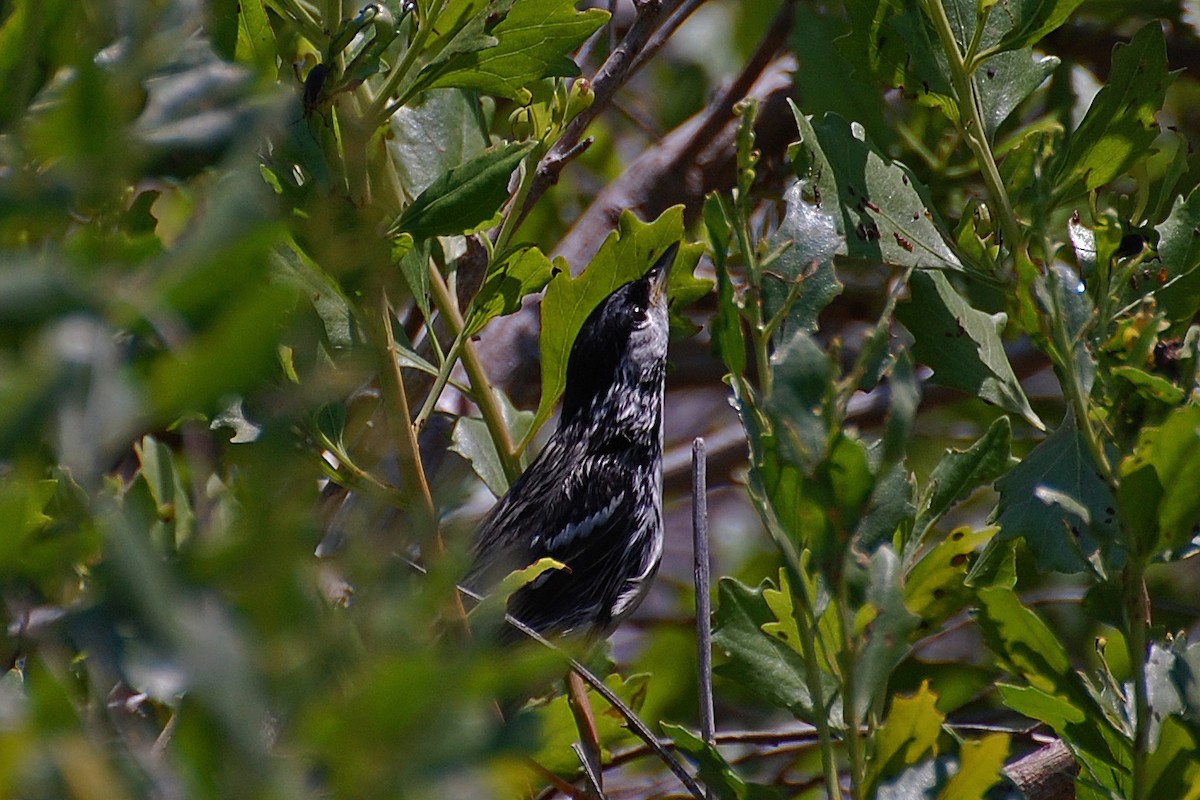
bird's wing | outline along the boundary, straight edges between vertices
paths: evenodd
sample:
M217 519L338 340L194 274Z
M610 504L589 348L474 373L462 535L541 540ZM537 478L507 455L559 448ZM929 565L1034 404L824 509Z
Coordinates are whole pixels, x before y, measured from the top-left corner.
M635 496L629 484L631 478L613 460L566 451L553 440L498 504L481 527L476 544L476 559L464 582L469 588L486 592L512 570L522 568L546 556L565 563L570 571L545 573L520 593L527 597L535 591L550 602L555 591L572 591L583 585L578 575L601 576L621 573L610 560L621 558L623 548L612 545L626 534L637 512Z

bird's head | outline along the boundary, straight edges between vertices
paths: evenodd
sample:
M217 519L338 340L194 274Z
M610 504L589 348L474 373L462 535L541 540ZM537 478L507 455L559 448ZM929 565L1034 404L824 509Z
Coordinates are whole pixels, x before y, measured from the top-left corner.
M629 386L652 384L649 388L660 391L669 334L667 303L668 275L678 249L676 243L660 256L645 275L618 288L594 309L582 326L572 348L568 363L562 418L566 420L589 407L593 401L618 384Z

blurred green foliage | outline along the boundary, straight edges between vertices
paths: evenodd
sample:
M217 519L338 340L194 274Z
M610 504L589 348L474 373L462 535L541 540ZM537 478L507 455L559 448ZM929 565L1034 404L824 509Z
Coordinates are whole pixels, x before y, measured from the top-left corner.
M1195 403L1200 275L1194 76L1173 71L1200 51L1195 19L1173 2L898 0L790 4L794 141L783 176L767 177L752 124L769 110L742 102L731 179L700 208L671 207L651 220L624 213L578 278L553 254L580 208L654 143L643 130L682 124L751 56L781 3L705 3L588 133L595 141L542 197L536 168L576 117L601 99L585 81L630 18L560 0L34 2L0 1L0 609L0 788L11 797L508 797L550 792L546 771L580 783L574 716L553 689L565 670L562 656L534 646L505 652L463 636L455 600L478 487L500 493L519 471L563 388L566 353L589 307L675 241L706 238L715 284L693 273L705 247L684 243L672 271L673 329L684 337L701 322L724 369L749 447L746 487L765 534L716 586L717 701L723 727L749 729L713 745L694 734L697 683L689 588L668 585L669 619L648 621L618 665L602 647L585 659L718 796L1004 797L998 770L1029 745L1019 733L969 730L959 718L1017 713L1052 729L1079 762L1078 797L1193 796L1200 771L1194 600L1185 592L1200 510L1193 484L1200 432ZM543 288L540 406L517 410L476 342ZM613 710L593 698L614 797L679 791ZM1062 587L1076 589L1064 625L1031 608L1030 592ZM975 649L938 650L963 627L981 636ZM542 698L502 725L494 708ZM874 424L851 409L866 397L879 405ZM924 404L938 386L967 399ZM1030 389L1031 363L1053 389Z

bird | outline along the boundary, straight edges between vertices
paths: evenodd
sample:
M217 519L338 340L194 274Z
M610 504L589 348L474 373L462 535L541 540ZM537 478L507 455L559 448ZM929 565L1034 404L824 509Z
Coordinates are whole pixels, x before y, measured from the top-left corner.
M472 593L487 594L508 574L549 556L565 566L544 572L509 596L507 614L540 634L594 640L608 636L643 600L660 565L663 547L662 491L663 401L669 329L667 303L668 274L679 243L669 247L643 276L619 287L598 304L583 323L569 353L564 393L557 428L541 452L487 515L474 537L473 560L462 582ZM523 636L514 626L506 625L496 636L510 644Z

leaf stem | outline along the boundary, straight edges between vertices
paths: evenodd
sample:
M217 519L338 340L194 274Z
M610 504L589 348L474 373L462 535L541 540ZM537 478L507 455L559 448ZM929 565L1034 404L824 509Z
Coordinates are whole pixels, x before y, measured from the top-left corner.
M968 145L977 159L995 213L999 220L1010 251L1014 251L1022 240L1020 229L986 136L972 79L952 30L949 19L941 0L925 0L926 9L937 33L948 60L953 85L957 96L961 126Z
M365 112L364 117L367 126L372 129L381 125L394 113L398 106L389 104L390 99L410 72L419 55L424 50L436 21L445 7L445 2L435 2L430 8L430 12L427 18L417 20L417 31L399 64L389 74L384 84Z
M839 658L843 692L843 722L847 737L847 745L851 774L851 796L853 800L862 800L865 787L866 766L864 756L864 745L858 717L858 705L855 667L859 654L850 614L850 602L846 581L843 576L837 580L838 601L837 614L842 631L843 644Z
M1145 577L1145 558L1139 553L1133 558L1127 572L1124 590L1126 594L1126 614L1128 655L1133 673L1135 704L1135 725L1132 782L1134 800L1146 800L1149 783L1146 778L1147 760L1149 756L1150 711L1146 678L1147 642L1151 613Z
M509 431L487 375L469 337L463 336L464 322L456 301L452 296L441 274L431 262L429 267L431 296L435 305L447 322L457 340L462 340L460 358L469 379L475 400L494 443L507 479L510 484L520 476L521 468Z
M789 546L790 559L785 556L785 563L789 564L794 598L799 602L793 606L793 613L801 639L805 667L806 679L813 705L813 718L821 744L821 756L827 795L832 800L841 800L842 795L832 732L829 723L821 672L816 653L816 631L818 623L813 602L809 596L799 559ZM776 540L785 539L781 531Z
M436 513L429 485L424 471L415 430L412 425L409 405L396 353L395 342L391 320L392 310L385 291L380 291L378 312L379 316L378 324L383 338L380 356L381 387L390 411L388 415L393 440L399 449L399 461L403 477L403 488L408 493L416 495L419 502L413 505L422 518L422 522L429 525L432 532L431 539L435 552L440 554L444 549L438 529Z

